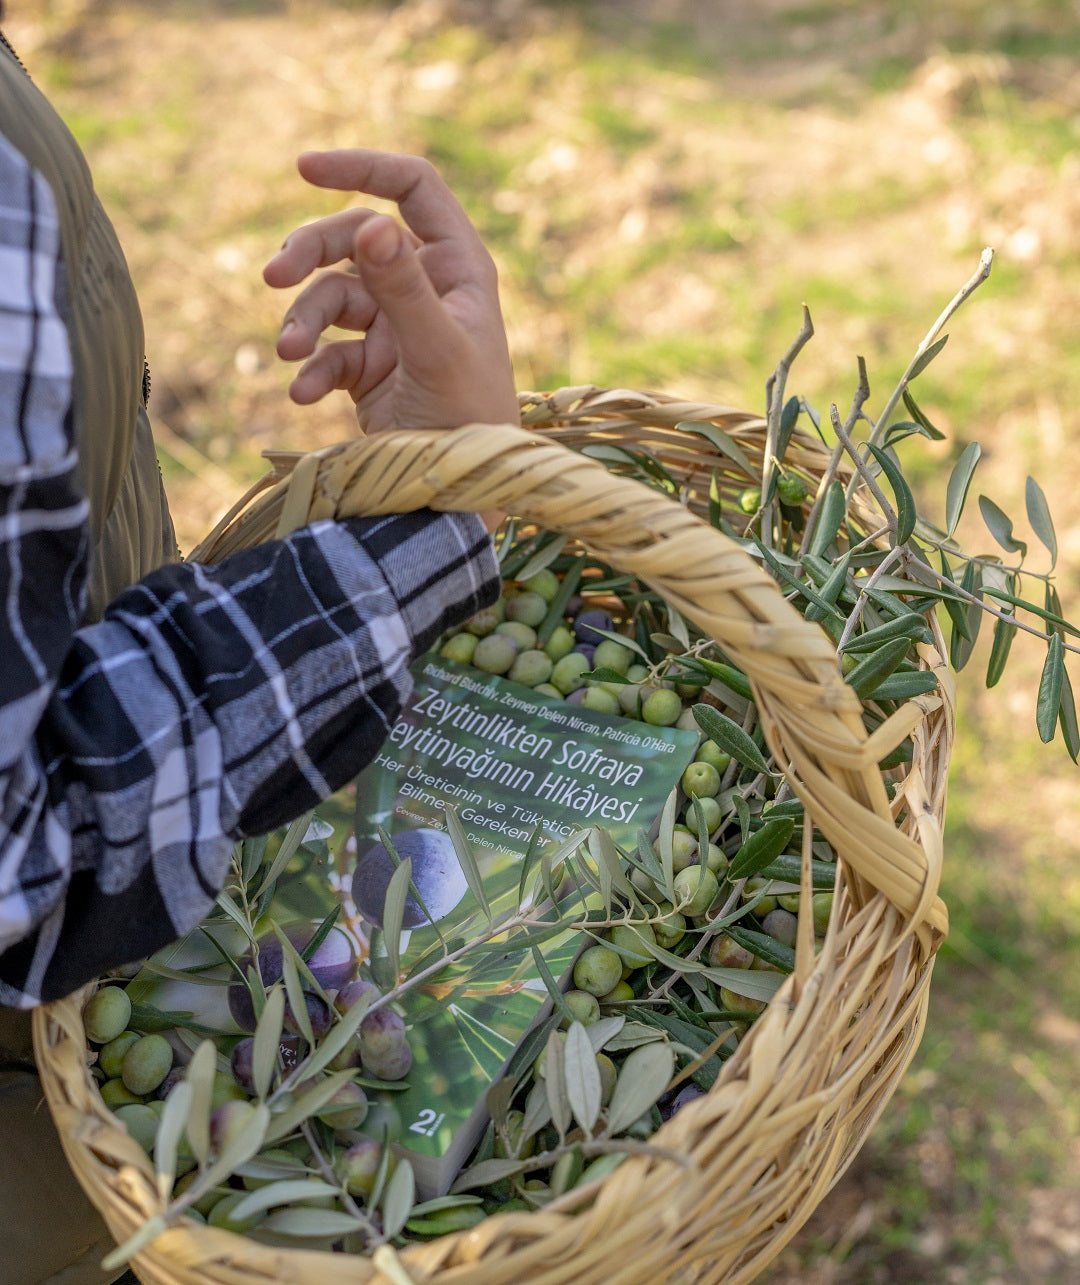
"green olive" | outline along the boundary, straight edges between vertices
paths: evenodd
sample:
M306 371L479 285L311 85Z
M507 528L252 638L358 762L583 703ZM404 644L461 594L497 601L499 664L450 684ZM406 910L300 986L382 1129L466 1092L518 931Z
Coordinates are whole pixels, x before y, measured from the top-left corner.
M131 1044L123 1056L121 1074L124 1083L133 1093L145 1095L150 1093L160 1085L172 1067L173 1057L172 1047L162 1034L152 1033L141 1037Z
M83 1009L83 1017L87 1038L96 1044L105 1044L119 1036L127 1027L131 1017L132 1008L131 1001L126 991L119 987L107 986L101 988L92 996Z
M621 979L623 964L622 957L608 946L598 944L586 948L579 957L574 967L573 978L576 987L596 996L607 994Z

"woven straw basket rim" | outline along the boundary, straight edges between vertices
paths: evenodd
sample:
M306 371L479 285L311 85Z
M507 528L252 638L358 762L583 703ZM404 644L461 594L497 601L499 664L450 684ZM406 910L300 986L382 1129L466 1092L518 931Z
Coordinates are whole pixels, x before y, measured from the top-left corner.
M740 547L700 519L712 482L728 501L753 480L736 461L745 457L760 470L768 434L761 418L726 407L628 390L581 387L521 396L524 427L475 425L441 434L403 431L304 455L273 454L273 473L249 491L192 556L208 562L316 518L416 509L508 510L539 526L568 533L601 559L646 581L724 650L751 680L769 748L838 858L837 896L828 933L817 956L805 934L797 944L795 970L722 1070L714 1088L663 1125L655 1141L686 1156L693 1169L653 1155L629 1158L606 1178L537 1212L497 1214L472 1229L401 1251L391 1262L271 1246L189 1221L168 1229L133 1261L140 1278L161 1285L252 1285L270 1280L315 1283L437 1281L442 1285L631 1284L648 1281L749 1281L781 1250L844 1169L890 1097L920 1041L935 953L948 927L938 892L947 771L953 725L953 687L939 633L921 658L939 677L938 691L907 703L871 738L864 729L860 702L840 674L832 642L787 602L772 579ZM74 1172L120 1241L161 1208L148 1159L104 1105L87 1067L82 992L34 1014L36 1055L46 1094ZM597 442L646 447L685 488L684 505L568 448ZM816 482L827 469L828 453L818 440L797 431L785 458ZM915 745L912 761L890 801L876 763L908 735Z

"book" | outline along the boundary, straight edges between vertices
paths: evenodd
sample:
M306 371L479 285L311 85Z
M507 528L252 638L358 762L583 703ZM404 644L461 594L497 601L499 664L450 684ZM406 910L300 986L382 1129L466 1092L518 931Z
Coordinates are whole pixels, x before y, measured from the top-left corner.
M349 935L360 958L384 990L395 983L381 933L387 887L400 859L410 859L413 889L406 899L398 950L400 977L422 969L426 977L397 1003L408 1025L414 1064L403 1085L381 1099L401 1124L396 1146L413 1164L419 1194L424 1199L447 1192L486 1124L485 1096L524 1038L552 1010L550 990L530 950L507 939L436 969L448 946L474 940L518 904L522 861L555 851L582 828L601 824L620 847L635 848L640 830L648 833L697 748L698 733L654 726L582 708L434 654L421 658L413 668L414 687L380 752L356 780L353 833L338 851L332 868L299 864L280 880L270 912L278 923L320 922L337 907L336 927ZM549 975L564 987L583 942L580 933L564 929L538 945ZM184 982L158 980L138 998L175 1012L210 997L184 995ZM473 856L487 906L478 901L448 829L447 809L454 809ZM572 886L562 901L545 911L550 919L580 920L599 899L587 888ZM212 1024L228 1021L219 994ZM206 955L206 947L190 943L185 959Z

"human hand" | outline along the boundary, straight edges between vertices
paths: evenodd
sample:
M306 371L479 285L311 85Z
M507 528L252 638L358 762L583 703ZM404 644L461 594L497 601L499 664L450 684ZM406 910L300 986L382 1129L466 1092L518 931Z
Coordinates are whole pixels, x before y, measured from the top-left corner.
M360 207L325 217L295 230L263 271L268 285L280 288L297 285L317 269L349 261L356 268L325 272L304 288L286 312L276 351L285 361L307 359L289 388L292 399L301 405L316 402L337 388L352 395L361 428L370 433L396 428L450 428L473 422L519 423L519 408L499 303L495 265L467 215L430 163L418 157L357 149L304 153L297 162L302 176L313 185L392 199L398 206L406 227L390 217ZM333 340L315 348L323 332L331 326L363 333L363 339Z

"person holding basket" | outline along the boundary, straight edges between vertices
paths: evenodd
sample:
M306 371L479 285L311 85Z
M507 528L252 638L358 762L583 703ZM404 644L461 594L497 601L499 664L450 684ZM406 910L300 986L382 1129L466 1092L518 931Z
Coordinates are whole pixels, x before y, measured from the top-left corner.
M205 916L224 882L234 841L292 821L356 775L376 755L410 688L409 664L445 630L496 600L500 583L489 533L500 515L417 513L321 522L206 568L179 559L148 419L149 384L137 298L123 256L74 139L3 40L0 67L0 591L0 1055L0 1279L8 1285L99 1283L111 1238L68 1171L34 1073L28 1011L184 935ZM310 184L396 201L402 221L358 207L298 228L264 269L269 286L294 287L322 269L289 306L277 347L283 359L305 360L289 391L301 405L345 389L364 433L520 420L493 263L462 208L426 160L359 149L303 155L299 171ZM329 326L357 335L319 344Z

